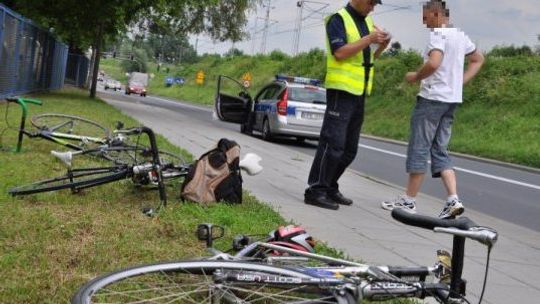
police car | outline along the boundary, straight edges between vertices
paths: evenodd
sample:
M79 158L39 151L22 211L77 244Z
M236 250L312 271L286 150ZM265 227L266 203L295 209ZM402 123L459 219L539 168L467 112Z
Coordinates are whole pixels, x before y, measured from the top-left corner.
M227 76L221 75L218 79L218 85L215 103L215 112L220 120L241 124L241 133L250 134L254 131L260 132L263 139L270 140L276 136L287 136L294 137L300 141L319 138L326 107L326 91L320 84L319 80L300 77L294 77L277 75L274 81L263 87L252 99L239 82ZM223 92L229 92L241 86L242 90L237 94L228 94ZM231 86L231 82L238 84Z

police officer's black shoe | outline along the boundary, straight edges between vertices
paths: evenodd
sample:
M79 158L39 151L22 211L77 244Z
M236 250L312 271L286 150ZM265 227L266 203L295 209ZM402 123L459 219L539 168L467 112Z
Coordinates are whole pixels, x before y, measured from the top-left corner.
M304 202L307 204L317 206L323 208L334 210L340 209L339 208L339 204L323 193L324 194L315 195L306 193L304 197Z
M338 192L330 193L329 193L328 197L337 203L343 205L352 205L353 203L354 202L350 199L344 196L343 195L341 192L337 191Z

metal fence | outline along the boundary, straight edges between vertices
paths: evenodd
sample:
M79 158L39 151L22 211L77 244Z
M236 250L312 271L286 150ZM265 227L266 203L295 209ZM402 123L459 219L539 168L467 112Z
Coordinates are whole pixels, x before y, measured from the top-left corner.
M36 91L62 88L64 82L68 52L68 46L58 41L46 30L38 26L30 20L25 18L1 4L0 6L0 98L13 95L18 95Z
M86 81L88 76L90 61L86 56L77 54L69 54L68 57L66 69L65 82L66 84L70 84L79 87L83 87L86 85Z

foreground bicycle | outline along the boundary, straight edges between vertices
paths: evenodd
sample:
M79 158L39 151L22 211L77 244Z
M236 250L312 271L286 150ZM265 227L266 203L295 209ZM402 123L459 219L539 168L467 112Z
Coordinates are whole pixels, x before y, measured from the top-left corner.
M231 255L214 250L215 255L209 258L189 261L168 262L130 268L110 273L94 279L82 286L73 297L71 303L234 303L360 303L364 300L383 300L397 298L421 298L431 297L442 303L459 303L468 302L464 297L466 284L462 277L465 238L469 238L480 242L488 247L488 261L486 265L486 279L490 252L497 239L497 232L491 228L479 226L465 216L454 220L446 220L409 213L402 209L394 209L391 214L395 219L409 225L428 229L438 232L452 234L454 238L450 284L442 280L432 283L426 282L426 278L430 275L440 278L443 272L442 266L426 267L416 266L410 267L380 266L372 266L305 252L267 243L257 242L250 244L235 255ZM320 260L327 265L310 267L308 263L300 263L287 266L271 265L277 260L297 257L274 257L270 259L253 259L252 255L253 251L258 251L260 247L295 255L301 258ZM210 240L215 239L211 230L203 231L198 234Z

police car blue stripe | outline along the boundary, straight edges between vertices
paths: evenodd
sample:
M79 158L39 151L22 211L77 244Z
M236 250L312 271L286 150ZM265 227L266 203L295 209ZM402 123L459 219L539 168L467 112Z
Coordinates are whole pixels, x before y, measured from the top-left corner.
M287 115L292 115L292 116L296 115L296 107L294 107L288 106L287 109Z

